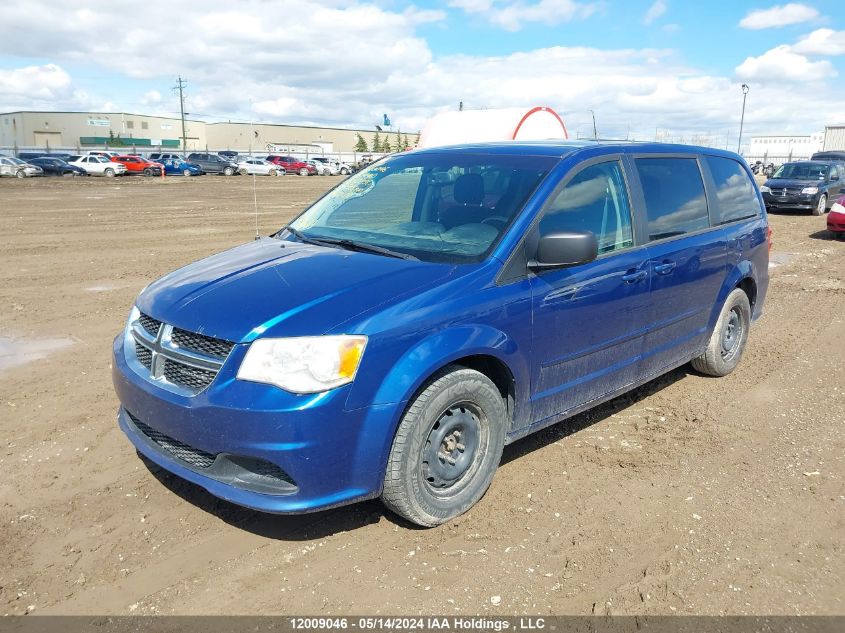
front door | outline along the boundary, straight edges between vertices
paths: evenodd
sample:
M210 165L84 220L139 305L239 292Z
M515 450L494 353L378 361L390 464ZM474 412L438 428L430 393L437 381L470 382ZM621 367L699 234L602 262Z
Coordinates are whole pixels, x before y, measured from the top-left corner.
M638 374L649 301L650 274L646 247L635 247L629 195L621 162L615 159L589 165L576 174L552 199L538 226L540 235L554 232L589 230L596 234L599 244L599 258L587 264L542 272L531 277L533 318L532 377L532 418L535 423L574 409L635 381Z

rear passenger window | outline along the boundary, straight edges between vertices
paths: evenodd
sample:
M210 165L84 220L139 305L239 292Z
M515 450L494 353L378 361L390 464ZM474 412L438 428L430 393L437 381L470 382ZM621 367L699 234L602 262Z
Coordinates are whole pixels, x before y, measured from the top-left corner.
M710 226L704 186L696 158L637 158L636 162L643 190L646 205L649 239L653 241L701 230Z
M737 161L727 158L706 155L705 159L715 182L718 207L718 217L714 217L714 223L721 224L737 220L758 216L760 212L760 204L754 187L745 170Z
M614 161L589 166L579 173L564 187L551 203L539 226L541 235L564 231L592 231L596 236L601 254L633 246L633 240L630 205L620 162Z

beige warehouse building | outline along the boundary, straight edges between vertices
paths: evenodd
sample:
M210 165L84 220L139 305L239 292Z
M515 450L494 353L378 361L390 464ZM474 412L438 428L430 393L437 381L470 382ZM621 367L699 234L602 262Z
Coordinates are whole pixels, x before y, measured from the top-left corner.
M181 119L130 113L17 111L0 114L0 148L45 149L91 149L103 147L119 137L122 145L141 151L145 149L181 149ZM224 122L210 123L194 120L186 120L186 147L187 151L208 149L214 151L225 150L267 152L273 146L315 146L312 151L353 152L359 132L369 144L374 131L275 124L257 124Z

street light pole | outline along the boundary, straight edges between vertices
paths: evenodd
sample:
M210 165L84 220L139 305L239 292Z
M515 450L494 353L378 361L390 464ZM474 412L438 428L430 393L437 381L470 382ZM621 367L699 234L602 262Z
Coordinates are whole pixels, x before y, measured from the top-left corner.
M592 118L593 130L594 136L594 140L597 140L597 132L595 116L594 110L590 109L589 111L591 112Z
M737 153L740 153L741 147L743 129L745 108L746 104L746 98L749 91L749 86L746 84L742 84L741 88L743 95L743 99L741 119L740 126Z

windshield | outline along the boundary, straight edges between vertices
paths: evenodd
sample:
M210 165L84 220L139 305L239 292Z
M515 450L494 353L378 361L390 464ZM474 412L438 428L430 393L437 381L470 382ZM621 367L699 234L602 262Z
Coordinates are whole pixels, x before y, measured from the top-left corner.
M554 157L444 153L403 154L373 164L341 183L290 224L303 236L316 239L347 240L410 255L425 261L460 263L479 261L490 251L531 194L558 159ZM287 239L298 239L289 231Z
M827 178L829 170L829 165L824 163L788 163L781 166L772 177L774 178L808 180L823 180Z
M9 157L8 160L15 164L20 165L25 165L28 164L24 161L18 158L13 157Z

